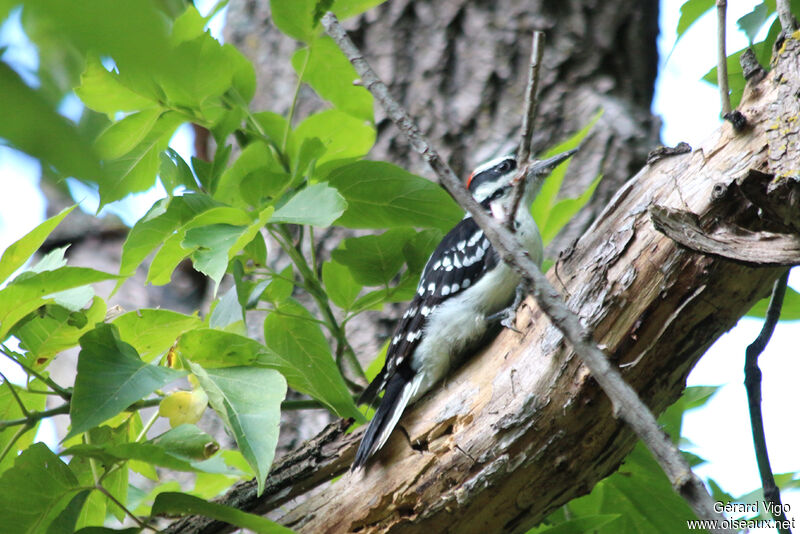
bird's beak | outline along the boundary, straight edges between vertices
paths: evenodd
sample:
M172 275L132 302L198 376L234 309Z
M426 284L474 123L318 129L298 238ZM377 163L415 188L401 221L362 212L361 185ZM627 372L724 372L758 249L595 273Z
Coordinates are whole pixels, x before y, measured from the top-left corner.
M529 177L537 175L545 175L550 173L555 167L575 154L579 150L577 148L560 153L557 155L544 160L537 161L530 166L527 173Z
M575 154L579 150L576 148L561 153L557 155L544 160L540 160L536 161L529 166L525 174L526 180L538 176L548 175L555 167Z

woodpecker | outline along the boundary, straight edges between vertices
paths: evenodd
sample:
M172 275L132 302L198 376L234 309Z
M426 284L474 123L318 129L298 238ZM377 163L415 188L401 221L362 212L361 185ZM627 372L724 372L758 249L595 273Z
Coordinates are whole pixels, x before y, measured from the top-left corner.
M420 398L442 379L459 360L484 337L492 323L517 309L510 307L521 281L520 276L502 260L473 218L468 213L441 241L425 265L416 293L396 328L388 346L384 367L363 393L359 402L372 403L381 390L384 394L359 446L351 470L360 469L385 444L406 407ZM517 160L512 156L505 156L490 161L476 168L467 179L466 185L476 201L496 219L506 222L517 175ZM514 218L514 227L518 238L536 264L541 265L543 250L541 236L531 213L531 205L542 183L541 177L574 152L570 151L532 165L527 172L524 193Z

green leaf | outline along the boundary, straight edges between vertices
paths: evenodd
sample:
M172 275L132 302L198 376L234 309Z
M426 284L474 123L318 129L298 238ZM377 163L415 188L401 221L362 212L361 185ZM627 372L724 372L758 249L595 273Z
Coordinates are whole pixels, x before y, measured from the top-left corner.
M278 28L285 34L298 40L306 42L310 42L321 30L320 26L314 22L314 13L317 0L270 0L270 9L273 21Z
M234 66L221 44L208 33L204 33L198 37L178 44L168 56L168 68L160 73L158 80L169 102L174 106L180 107L197 108L211 98L220 96L232 86Z
M83 528L78 529L74 534L139 534L142 530L137 527L131 527L120 529L115 529L107 527L95 526L88 526ZM157 486L159 489L161 486Z
M766 2L762 2L754 7L751 12L741 17L737 21L737 25L741 31L745 33L751 46L760 30L773 14L775 10L770 10Z
M116 159L123 156L135 148L151 131L162 114L160 109L147 109L129 115L109 126L95 141L95 148L98 154L104 159Z
M309 311L295 301L288 300L267 316L264 322L265 345L271 350L269 354L260 354L257 360L258 364L276 369L282 373L293 388L310 395L323 403L340 416L361 419L361 414L357 409L337 368L325 336Z
M686 30L704 14L708 11L713 8L715 4L715 0L688 0L680 7L681 15L677 27L677 37L678 41L682 37Z
M341 21L351 17L358 15L372 8L385 2L387 0L335 0L332 10Z
M208 395L209 403L225 422L232 433L241 452L256 473L259 495L263 492L265 480L273 460L278 438L280 419L280 406L286 394L286 381L282 375L274 370L249 367L233 367L204 370L200 365L190 362L190 367L201 385Z
M189 458L193 460L205 460L212 456L219 448L219 445L214 438L201 430L196 425L187 424L183 424L172 429L151 440L152 443L164 449L171 454L182 457Z
M184 357L207 368L242 366L260 366L279 371L286 379L291 388L311 396L329 406L333 412L349 417L355 408L336 367L325 339L309 312L290 300L281 310L290 312L298 317L284 317L274 312L268 315L264 325L268 342L266 346L246 337L233 333L209 329L197 329L182 335L177 348Z
M79 492L72 498L68 504L54 520L50 524L46 534L74 534L76 523L91 491L87 489Z
M599 176L576 198L570 198L557 201L551 208L541 228L541 234L544 247L548 244L572 218L575 215L588 203L601 179L603 176Z
M0 522L9 533L29 533L33 534L45 531L52 522L68 505L77 492L78 481L65 463L42 443L35 443L25 450L15 459L14 466L0 476Z
M245 318L243 308L238 298L237 287L235 286L229 289L222 298L219 299L213 309L209 319L209 327L216 329L227 329L232 325L239 323L243 326Z
M373 98L367 89L353 84L359 77L351 63L331 38L326 36L321 38L313 40L308 47L300 49L293 55L291 62L295 71L302 80L310 85L320 97L331 102L333 106L360 119L368 121L373 121Z
M255 120L264 132L268 139L278 146L283 145L283 140L288 128L288 122L285 117L276 113L267 111L258 112L253 115Z
M14 114L8 113L0 114L0 138L4 139L12 146L40 160L46 165L54 167L61 176L74 176L82 179L99 180L103 175L96 155L86 139L79 133L74 124L59 114L40 93L27 86L7 64L0 62L0 92L3 96L3 105L5 109L14 110Z
M351 308L362 288L360 284L356 283L349 271L347 267L333 261L328 261L323 264L322 271L322 279L326 289L326 292L332 302L341 308L347 310Z
M645 447L639 442L620 468L618 472L597 484L591 494L574 500L567 505L571 516L575 518L606 514L620 514L619 519L593 531L598 534L621 534L645 532L686 532L686 519L693 519L695 515L685 502L673 489L669 481Z
M619 518L621 514L599 514L597 515L590 515L583 517L566 520L560 523L553 525L540 525L530 530L525 534L582 534L591 532L595 532L600 528L605 526L613 522Z
M677 445L681 437L681 432L683 417L687 411L703 406L718 390L719 386L694 386L686 388L680 398L668 408L658 419L659 423Z
M58 269L17 278L0 292L0 340L5 339L6 335L15 324L29 313L52 300L52 295L62 291L106 280L117 279L116 275L79 267L62 267Z
M294 288L293 279L294 281L293 266L290 264L284 268L278 276L273 276L268 285L264 288L260 297L261 298L273 303L279 303L291 297Z
M532 213L540 229L544 228L551 210L557 201L557 197L567 170L571 157L556 167L546 179L532 206ZM602 110L594 116L586 126L565 141L547 150L541 160L578 147L594 125L602 115Z
M446 231L452 228L463 217L463 211L440 186L389 163L368 161L360 161L334 169L326 179L347 201L348 208L336 224L352 228L390 228L402 226L410 226L426 228L436 228Z
M180 227L197 215L219 205L207 195L199 194L188 194L182 196L162 199L155 203L145 216L136 223L130 231L123 245L119 275L127 277L133 274L137 268L149 254L174 233Z
M115 325L101 324L80 338L81 349L77 366L78 371L70 407L71 430L64 439L68 439L97 425L126 409L130 405L181 376L185 376L187 372L147 364L142 361L132 346L120 340Z
M169 310L161 309L148 309L144 308L120 315L113 320L113 324L117 329L120 338L133 347L143 361L149 362L167 351L183 333L202 326L202 321L195 315L190 316Z
M0 259L0 282L4 281L27 261L41 246L49 235L60 223L76 206L72 206L63 210L56 215L44 221L24 236L6 248Z
M177 187L182 186L189 190L194 190L199 187L190 168L180 155L172 147L167 147L167 149L159 154L160 159L159 176L168 194L170 197Z
M232 248L238 237L242 234L246 227L242 226L234 226L226 224L216 224L189 229L186 233L181 247L195 250L191 254L194 268L210 277L217 287L227 268L228 262L228 251Z
M181 246L185 249L193 250L192 257L195 269L209 276L215 283L215 290L227 270L228 262L249 243L272 216L273 208L269 206L259 213L257 219L246 226L236 226L228 224L215 224L187 229Z
M170 37L171 44L178 44L198 37L202 35L209 20L202 16L194 5L186 5L186 9L174 20Z
M419 232L408 241L403 247L403 254L410 271L418 279L422 272L430 256L441 241L443 237L443 232L436 229L430 229Z
M125 152L122 156L103 162L107 178L98 181L101 207L110 202L121 199L131 193L143 191L154 185L160 164L160 153L167 148L170 139L177 128L185 120L179 113L171 111L161 114L143 138L130 150ZM142 133L140 129L131 134L131 140ZM106 148L111 154L122 153L122 148L116 151ZM147 125L141 125L143 129Z
M242 183L248 175L254 174L261 180L265 174L272 172L278 173L282 170L279 163L275 161L268 146L260 140L255 140L247 145L233 164L221 174L213 197L221 202L235 206L244 207L251 203L254 199L245 197L241 192Z
M61 454L84 458L93 458L108 463L119 461L138 461L173 470L189 472L207 472L220 473L236 476L240 471L224 467L218 462L209 463L206 459L215 454L219 447L218 443L210 436L193 425L183 424L152 440L140 442L89 444L78 444L67 449Z
M26 417L11 391L11 385L4 380L0 386L0 420L5 421ZM36 426L20 437L0 462L0 473L6 471L14 464L18 451L24 450L33 442L36 432ZM46 395L30 393L20 386L13 386L17 394L29 412L45 410ZM7 428L0 435L0 450L5 450L13 436L15 430ZM47 387L36 379L28 386L36 389L43 390Z
M289 145L287 150L294 167L297 166L299 150L305 139L319 138L325 148L325 152L317 161L317 168L324 163L336 160L345 160L364 156L372 147L375 141L375 128L367 121L359 119L338 110L332 109L316 113L308 117L296 127L290 136Z
M337 190L323 183L318 183L301 190L290 199L274 213L271 222L280 223L302 224L325 227L331 225L344 211L347 207L347 203Z
M212 162L208 162L202 159L195 157L191 158L193 168L194 168L199 182L205 189L213 194L216 190L218 182L227 165L232 149L232 145L226 145L217 149Z
M194 251L190 248L186 249L182 246L187 231L193 228L218 224L223 224L237 226L248 226L254 224L251 215L241 209L223 206L210 208L196 215L170 235L156 254L151 263L148 273L147 281L156 285L162 285L169 283L173 271L177 264Z
M279 357L269 349L257 341L238 334L212 329L197 329L185 333L179 340L178 349L184 357L203 366L204 368L229 367L253 365L262 357L266 359ZM290 379L289 385L297 389Z
M791 321L800 320L800 293L790 287L787 287L781 311L780 321ZM769 297L768 297L757 302L746 315L752 317L765 318L769 303Z
M374 235L345 239L337 250L332 251L332 259L348 268L355 281L361 285L370 286L388 285L391 280L397 275L405 260L403 253L404 246L416 234L411 228L396 228L385 232L380 235Z
M262 534L292 534L291 530L258 515L247 513L235 508L216 503L209 502L194 496L183 493L171 492L159 493L152 507L152 514L157 515L193 514L208 517Z
M74 89L77 95L88 108L107 115L112 118L117 111L132 111L145 109L156 105L155 101L128 88L120 79L119 74L107 70L96 55L91 55L87 58L85 69L80 78L80 86Z
M233 68L233 75L232 84L244 103L250 102L255 94L257 82L254 67L250 60L235 47L226 43L223 47L223 52L226 58Z
M57 305L47 305L30 315L28 320L18 323L11 332L20 340L20 346L31 353L36 359L37 365L43 366L47 364L48 360L57 354L77 344L80 337L89 330L93 328L96 323L102 322L106 313L106 304L101 298L95 297L91 306L88 310L72 311Z

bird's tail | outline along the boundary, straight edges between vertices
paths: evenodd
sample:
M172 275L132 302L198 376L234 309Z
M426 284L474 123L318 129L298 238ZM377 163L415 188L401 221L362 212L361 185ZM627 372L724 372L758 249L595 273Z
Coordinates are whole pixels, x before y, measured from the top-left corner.
M421 374L409 377L401 373L396 373L391 377L386 385L384 395L376 412L369 424L357 451L351 470L356 470L363 467L371 456L375 453L385 444L394 428L397 424L405 408L418 389L422 378Z

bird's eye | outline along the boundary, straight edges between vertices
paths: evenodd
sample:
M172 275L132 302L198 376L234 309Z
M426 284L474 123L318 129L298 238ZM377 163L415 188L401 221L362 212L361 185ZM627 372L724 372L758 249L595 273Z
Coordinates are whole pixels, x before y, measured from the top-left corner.
M511 170L511 164L509 160L505 160L500 164L499 169L500 173L505 173Z

